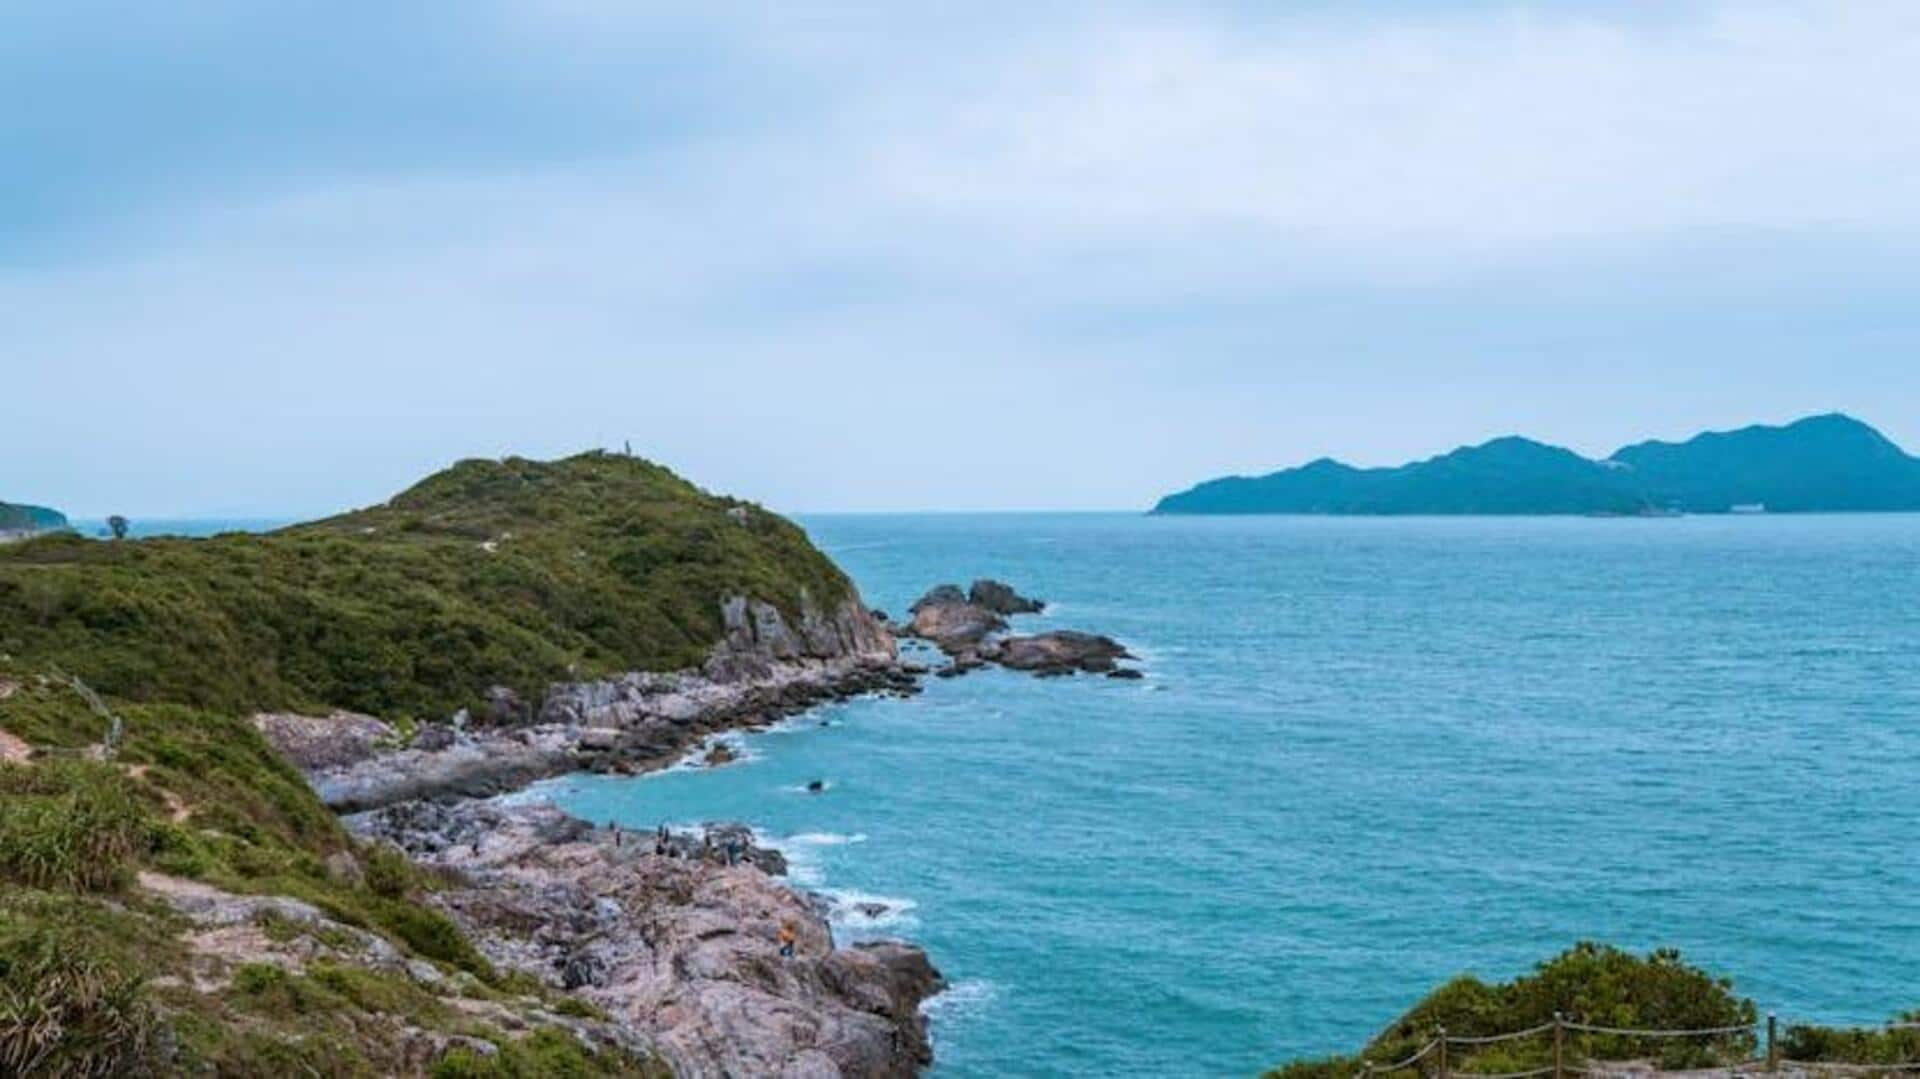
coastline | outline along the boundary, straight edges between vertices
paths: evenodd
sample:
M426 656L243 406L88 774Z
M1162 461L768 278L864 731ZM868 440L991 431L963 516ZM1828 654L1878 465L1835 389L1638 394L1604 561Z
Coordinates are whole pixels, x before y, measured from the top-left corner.
M843 945L834 939L830 900L787 878L785 858L756 842L746 825L715 825L662 837L594 826L539 800L501 799L542 779L583 772L637 775L672 767L717 733L761 729L825 704L870 694L911 695L926 669L901 660L891 630L862 606L856 593L830 613L807 609L794 627L772 606L741 597L725 604L726 636L699 669L554 684L535 707L502 689L489 693L487 714L402 731L369 716L261 714L253 722L356 835L401 849L415 864L449 882L432 900L496 966L525 973L602 1011L629 1037L647 1044L681 1075L914 1075L932 1061L923 1005L946 987L924 950L903 940L881 939Z

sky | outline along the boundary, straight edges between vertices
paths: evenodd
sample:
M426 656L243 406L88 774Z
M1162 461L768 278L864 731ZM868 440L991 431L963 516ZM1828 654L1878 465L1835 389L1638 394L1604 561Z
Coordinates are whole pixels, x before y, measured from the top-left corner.
M1322 456L1383 465L1516 431L1601 456L1627 442L1840 409L1920 449L1920 5L1906 0L1754 0L1591 3L1349 0L1287 3L651 4L629 0L459 0L440 3L70 0L0 7L0 496L85 514L306 516L377 502L454 459L631 446L706 486L790 511L1132 509L1212 475L1265 472Z

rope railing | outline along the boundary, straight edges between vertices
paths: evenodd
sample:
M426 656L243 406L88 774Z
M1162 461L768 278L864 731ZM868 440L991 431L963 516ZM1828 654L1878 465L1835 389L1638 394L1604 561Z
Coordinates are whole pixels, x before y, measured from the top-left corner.
M1764 1057L1717 1068L1695 1070L1695 1074L1743 1075L1786 1068L1848 1074L1920 1073L1920 1060L1891 1063L1859 1064L1784 1059L1778 1050L1780 1026L1777 1016L1768 1015L1764 1022L1701 1028L1647 1029L1617 1027L1574 1021L1556 1012L1551 1021L1520 1030L1492 1035L1453 1035L1438 1027L1433 1038L1403 1060L1381 1066L1365 1060L1358 1079L1369 1079L1411 1068L1437 1053L1437 1067L1427 1069L1442 1079L1534 1079L1545 1076L1561 1079L1571 1075L1610 1076L1623 1073L1603 1067L1607 1062L1589 1059L1576 1064L1567 1060L1567 1033L1646 1039L1717 1038L1752 1035L1764 1028ZM1547 1035L1552 1034L1552 1064L1524 1071L1493 1073L1449 1069L1449 1047L1484 1047ZM1879 1029L1890 1031L1920 1031L1920 1021L1889 1022Z
M1567 1021L1563 1024L1565 1029L1580 1032L1633 1037L1660 1038L1705 1037L1744 1033L1751 1033L1756 1025L1744 1025L1710 1028L1663 1030L1646 1030L1606 1027Z
M1524 1030L1488 1036L1475 1036L1447 1035L1446 1039L1451 1045L1489 1045L1531 1037L1554 1030L1555 1025L1552 1021Z

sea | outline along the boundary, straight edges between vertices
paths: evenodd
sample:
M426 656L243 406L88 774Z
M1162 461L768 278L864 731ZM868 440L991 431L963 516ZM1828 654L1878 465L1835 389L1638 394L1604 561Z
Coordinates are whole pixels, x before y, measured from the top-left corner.
M640 828L744 820L792 858L794 881L829 898L841 940L901 935L925 946L951 986L929 1005L938 1076L1248 1076L1299 1056L1352 1051L1426 992L1460 972L1505 980L1581 940L1677 949L1786 1021L1873 1024L1920 1005L1920 516L1768 516L1655 519L1164 517L1117 515L807 516L802 523L876 606L899 614L931 584L996 576L1050 602L1018 629L1079 628L1117 636L1138 656L1145 679L1039 678L998 670L929 681L919 697L847 701L734 740L741 762L630 778L566 776L535 791L584 817Z

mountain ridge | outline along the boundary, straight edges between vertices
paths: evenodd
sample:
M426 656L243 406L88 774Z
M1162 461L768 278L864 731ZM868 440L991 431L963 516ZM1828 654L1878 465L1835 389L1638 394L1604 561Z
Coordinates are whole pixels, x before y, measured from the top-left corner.
M1298 467L1257 476L1222 476L1160 499L1153 514L1460 515L1659 515L1672 512L1719 513L1759 506L1774 512L1920 512L1920 462L1868 424L1840 413L1825 413L1774 426L1757 424L1731 431L1705 432L1681 442L1649 440L1631 444L1602 459L1590 459L1568 449L1517 435L1503 436L1398 466L1358 468L1324 456Z

